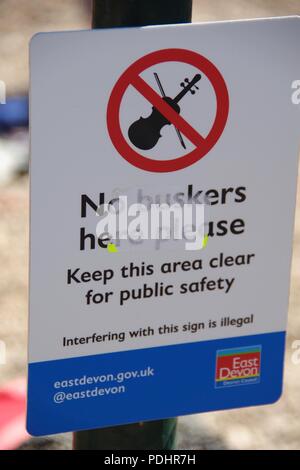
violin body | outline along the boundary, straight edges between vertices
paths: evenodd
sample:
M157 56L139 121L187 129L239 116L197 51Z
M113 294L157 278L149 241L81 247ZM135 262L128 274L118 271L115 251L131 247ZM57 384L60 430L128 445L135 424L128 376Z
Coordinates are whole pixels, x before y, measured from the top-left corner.
M140 117L137 121L133 122L129 128L128 133L129 138L132 144L136 147L142 150L149 150L153 148L157 143L161 136L161 129L166 125L170 125L171 123L154 107L152 107L152 113L146 118ZM164 97L163 100L167 102L179 115L180 112L180 107L172 98L168 97Z

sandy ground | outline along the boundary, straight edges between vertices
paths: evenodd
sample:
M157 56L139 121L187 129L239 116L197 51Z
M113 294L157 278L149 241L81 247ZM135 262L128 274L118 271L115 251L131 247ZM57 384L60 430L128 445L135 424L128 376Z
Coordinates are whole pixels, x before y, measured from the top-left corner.
M299 288L300 276L300 192L297 205L289 314L284 393L281 401L272 406L203 414L179 419L179 447L189 449L300 449L300 410L299 403L300 381L300 365L294 365L291 360L293 340L300 339L300 292ZM27 300L28 232L28 178L24 176L14 180L10 185L0 188L0 337L7 344L7 365L0 367L0 384L21 374L25 374L26 368ZM13 94L28 89L27 45L29 39L36 31L49 30L78 29L89 27L90 13L89 1L69 0L60 1L56 0L1 0L0 5L0 79L6 81L9 93ZM207 20L300 14L300 0L199 0L194 3L194 20ZM71 448L70 435L33 440L24 448Z

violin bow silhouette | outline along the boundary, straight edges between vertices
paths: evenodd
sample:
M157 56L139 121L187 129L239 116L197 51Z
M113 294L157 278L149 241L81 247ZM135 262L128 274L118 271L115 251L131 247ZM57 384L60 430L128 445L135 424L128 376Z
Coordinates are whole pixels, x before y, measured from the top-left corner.
M170 125L172 124L158 109L153 106L151 115L146 118L141 117L130 125L128 132L128 136L132 144L138 148L144 150L151 150L162 136L160 132L165 125ZM179 102L189 91L193 96L196 92L192 87L199 88L195 85L201 78L201 74L196 74L191 81L187 78L180 84L183 89L173 98L166 96L164 90L157 74L154 75L162 95L162 99L176 112L180 115L180 109ZM185 149L186 147L181 134L178 129L174 126L181 144Z
M165 98L166 96L165 92L162 85L158 75L155 71L154 73L154 76L156 80L158 86L160 90L162 97ZM184 149L186 149L186 146L182 136L181 133L178 128L174 125L175 130L177 134L179 141Z

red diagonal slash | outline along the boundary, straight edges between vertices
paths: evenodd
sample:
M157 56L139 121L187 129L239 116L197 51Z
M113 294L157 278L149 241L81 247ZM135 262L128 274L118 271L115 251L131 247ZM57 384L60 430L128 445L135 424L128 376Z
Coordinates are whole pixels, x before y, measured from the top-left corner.
M132 86L150 102L156 109L188 138L196 147L200 147L204 143L205 139L183 118L167 103L139 76L137 76L132 78L131 82Z

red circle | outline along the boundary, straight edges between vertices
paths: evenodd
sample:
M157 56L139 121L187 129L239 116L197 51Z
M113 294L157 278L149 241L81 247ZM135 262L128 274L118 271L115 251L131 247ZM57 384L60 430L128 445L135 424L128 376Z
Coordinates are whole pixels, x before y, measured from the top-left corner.
M117 81L114 87L109 100L107 110L107 125L109 134L114 146L121 156L131 164L143 170L155 172L168 172L180 170L193 164L206 155L216 143L220 137L225 127L227 121L229 110L229 97L226 84L219 70L207 59L203 56L195 52L183 49L177 49L165 49L153 52L139 59L127 68ZM216 116L212 127L209 133L205 139L201 148L196 148L186 155L174 159L158 160L152 159L139 154L128 144L123 135L121 130L119 117L122 98L132 79L140 74L146 69L159 63L170 61L184 62L197 68L205 74L210 81L215 91L217 106Z

